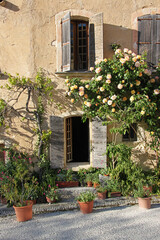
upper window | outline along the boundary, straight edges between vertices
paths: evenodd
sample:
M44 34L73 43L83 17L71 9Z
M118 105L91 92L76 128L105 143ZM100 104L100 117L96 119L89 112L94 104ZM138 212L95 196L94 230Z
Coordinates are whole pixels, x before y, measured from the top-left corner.
M148 15L150 14L143 16L138 18L138 53L140 54L147 53L147 61L149 66L157 66L160 59L160 15Z
M64 15L64 12L57 14L56 18L57 30L57 72L82 71L88 71L90 67L93 67L96 59L103 59L103 13L95 14L86 11L82 11L82 16L80 16L81 10L72 10Z
M71 70L88 70L88 22L82 21L71 21Z

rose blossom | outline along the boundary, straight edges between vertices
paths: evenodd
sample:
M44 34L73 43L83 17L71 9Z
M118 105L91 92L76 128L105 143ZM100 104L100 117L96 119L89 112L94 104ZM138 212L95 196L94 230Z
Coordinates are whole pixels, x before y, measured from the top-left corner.
M150 78L150 83L155 83L155 79L153 77L151 80Z
M121 49L117 49L115 52L115 54L117 54L121 53Z
M85 85L86 88L88 89L89 88L89 84Z
M87 102L86 106L89 107L91 107L91 103L89 102Z
M79 96L83 96L84 95L84 91L79 91Z
M95 79L98 81L102 80L102 76L99 76Z
M107 99L105 97L103 100L103 103L106 103L107 101Z
M112 108L112 112L115 112L115 108Z
M124 53L128 53L129 49L128 51L128 48L124 48L123 52L124 50Z
M145 111L143 109L141 112L141 115L144 115L145 113Z
M127 97L123 97L123 101L126 101L127 99Z
M136 80L136 86L139 86L141 83L139 80Z
M120 58L120 61L123 65L126 61L125 58Z
M140 62L137 61L135 64L135 67L140 67Z
M94 69L94 67L90 67L90 71L93 71Z
M131 102L135 101L134 100L134 96L131 96L130 99Z
M160 92L160 90L159 89L155 89L154 92L157 96Z
M136 62L137 60L136 56L135 58L134 56L132 59L133 62Z
M106 75L108 76L105 78L110 79L112 78L112 77L110 73Z
M108 102L108 105L112 105L112 100L108 100L107 104Z
M79 91L84 91L84 87L82 86L80 86L79 89Z
M95 72L98 73L100 73L102 69L100 68L102 67L97 67L99 68L96 68Z
M74 99L71 99L71 103L74 103Z
M132 90L131 93L132 95L135 94L135 90Z
M122 84L118 84L117 88L120 89L124 88L123 87L123 85Z
M108 79L107 78L106 83L110 84L112 82L110 81L112 80Z
M68 92L68 96L71 96L71 92Z
M100 87L100 91L103 92L104 90L104 88L102 87Z
M101 96L99 95L98 94L97 99L101 99Z
M128 54L132 54L132 51L130 50L129 49Z
M115 95L114 95L110 97L112 98L110 99L114 100L118 97Z

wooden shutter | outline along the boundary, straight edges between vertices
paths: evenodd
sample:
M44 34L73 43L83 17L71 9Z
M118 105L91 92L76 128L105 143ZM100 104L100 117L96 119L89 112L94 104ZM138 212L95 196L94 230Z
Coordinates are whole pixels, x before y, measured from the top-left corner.
M93 67L96 59L103 59L103 13L99 13L91 17L89 21L89 66L92 67Z
M157 66L158 64L158 63L160 60L160 15L156 14L158 15L155 15L155 19L154 28L155 28L154 32L155 36L154 35L155 43L155 51L153 55L154 57L154 61Z
M63 72L68 71L72 70L71 69L71 14L69 11L62 19L62 68Z
M153 27L153 19L151 15L144 15L146 16L139 17L138 20L138 53L141 54L147 53L147 62L152 63L152 56L153 50L152 39L153 31L152 33Z
M64 166L64 118L63 118L56 116L51 116L50 119L50 126L52 133L51 137L50 150L50 157L51 167L56 168L63 168Z
M154 66L158 64L158 61L160 57L160 15L144 15L146 16L139 17L138 20L138 53L140 54L147 53L147 61L151 66L155 65Z
M107 129L106 125L102 125L102 121L97 117L92 121L92 166L94 167L105 168L106 166L106 154L107 138Z

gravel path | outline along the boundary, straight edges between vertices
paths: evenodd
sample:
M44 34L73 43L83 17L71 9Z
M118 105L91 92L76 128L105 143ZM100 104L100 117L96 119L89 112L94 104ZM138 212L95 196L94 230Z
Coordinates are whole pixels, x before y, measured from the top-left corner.
M94 209L93 213L84 215L78 210L62 212L46 213L47 214L34 215L32 220L25 222L18 223L15 216L9 216L4 218L0 218L0 240L47 240L125 240L160 240L160 205L152 205L152 208L149 210L140 209L138 205L132 206L104 209Z

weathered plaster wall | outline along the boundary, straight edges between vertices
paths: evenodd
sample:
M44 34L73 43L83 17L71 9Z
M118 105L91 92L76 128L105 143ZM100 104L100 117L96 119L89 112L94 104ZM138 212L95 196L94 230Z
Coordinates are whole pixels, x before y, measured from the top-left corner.
M40 67L44 69L53 80L55 89L54 98L55 102L51 108L48 108L48 116L55 114L60 115L63 113L77 111L81 109L71 105L70 101L65 98L65 90L64 78L61 78L55 75L56 70L57 44L55 17L59 12L66 11L70 9L82 11L87 11L94 14L103 12L103 27L104 57L111 57L113 53L110 45L115 42L121 44L122 48L127 47L136 51L136 44L137 30L136 17L148 13L160 13L160 1L158 0L106 0L93 0L91 1L81 0L15 0L7 0L5 7L0 6L0 68L2 72L6 71L12 74L19 73L26 76L33 77ZM30 138L30 133L29 126L25 127L22 123L16 120L17 125L19 129L18 133L16 130L10 132L10 138L13 138L23 146L25 142L27 147L32 148L34 140ZM48 123L48 117L46 119L46 126ZM23 105L23 101L19 104ZM6 132L4 136L8 136Z

